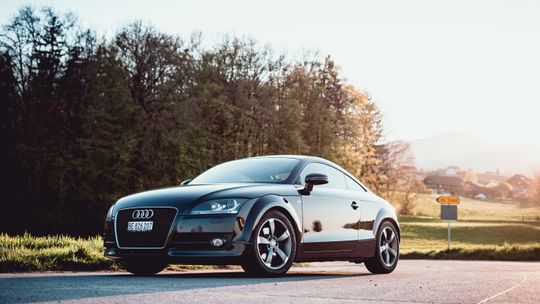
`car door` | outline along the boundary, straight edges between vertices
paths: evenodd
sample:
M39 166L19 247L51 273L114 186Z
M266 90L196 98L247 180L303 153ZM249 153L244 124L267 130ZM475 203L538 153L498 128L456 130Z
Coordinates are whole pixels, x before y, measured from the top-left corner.
M304 251L348 251L353 249L357 245L358 237L358 230L354 227L360 220L360 216L361 208L354 203L354 199L351 195L352 193L347 188L344 174L340 171L330 166L320 163L309 163L302 171L300 175L300 181L304 182L306 175L313 173L319 173L327 175L329 180L328 184L314 186L312 192L308 195L302 195L303 225L304 233L302 245Z
M360 206L361 210L361 216L360 220L354 229L357 229L359 234L358 237L360 241L369 240L374 239L374 221L378 211L376 204L370 201L368 197L368 193L366 189L361 185L350 177L346 175L345 176L346 183L351 195L354 199Z

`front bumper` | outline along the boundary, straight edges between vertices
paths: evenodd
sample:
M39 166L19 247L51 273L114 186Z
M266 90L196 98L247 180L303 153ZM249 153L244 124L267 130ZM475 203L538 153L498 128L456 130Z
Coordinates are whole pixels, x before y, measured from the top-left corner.
M203 251L205 250L196 251L178 250L174 248L153 250L147 249L119 249L110 247L105 249L105 256L115 260L121 260L131 258L153 258L166 260L170 263L187 264L198 264L202 265L206 264L213 265L228 265L241 264L241 259L247 244L230 244L230 248L223 250Z
M150 257L167 259L172 263L197 264L239 264L242 256L248 243L242 229L241 222L236 215L221 215L191 216L181 215L174 218L165 246L161 248L150 248L146 247L132 248L121 247L115 234L114 221L107 222L105 227L104 240L104 256L113 259L122 259L134 257ZM220 246L213 246L211 241L217 238L223 240L224 244Z

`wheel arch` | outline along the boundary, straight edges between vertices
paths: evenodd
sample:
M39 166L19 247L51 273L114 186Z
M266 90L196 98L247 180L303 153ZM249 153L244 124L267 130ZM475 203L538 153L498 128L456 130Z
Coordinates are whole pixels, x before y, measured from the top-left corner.
M377 236L377 234L382 224L387 221L392 223L395 227L397 231L399 240L401 241L401 229L397 219L397 216L393 210L389 210L389 208L381 208L381 209L377 215L374 228L374 236Z
M238 240L245 242L250 242L253 233L255 233L254 229L264 214L271 210L277 210L284 214L292 224L297 241L297 244L301 239L301 224L300 219L294 208L291 205L284 197L277 195L267 195L260 198L254 203L249 212L246 221L242 234Z
M276 206L267 210L265 213L274 210L276 210L282 213L288 218L291 223L293 227L296 238L296 243L300 243L301 241L301 232L299 228L300 223L296 223L296 221L288 210L280 206Z
M396 227L398 235L399 240L401 241L401 230L399 225L395 219L390 217L384 217L380 223L378 228L385 222L390 222ZM377 231L378 233L378 230Z

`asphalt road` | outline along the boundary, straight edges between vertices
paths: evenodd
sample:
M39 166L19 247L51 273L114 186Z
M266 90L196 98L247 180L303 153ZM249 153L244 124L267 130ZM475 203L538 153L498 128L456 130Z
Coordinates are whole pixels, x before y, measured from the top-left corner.
M123 272L6 274L0 274L0 303L42 302L119 303L271 303L330 303L334 302L357 303L519 303L540 303L540 263L525 262L455 261L405 260L400 262L395 272L389 275L371 275L364 266L344 262L312 263L310 267L293 268L287 276L280 278L255 278L247 276L241 271L164 272L155 277L135 277Z

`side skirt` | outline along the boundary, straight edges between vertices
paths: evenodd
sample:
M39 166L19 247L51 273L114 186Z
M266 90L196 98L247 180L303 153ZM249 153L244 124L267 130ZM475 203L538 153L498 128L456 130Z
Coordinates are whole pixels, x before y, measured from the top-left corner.
M331 261L336 261L341 260L350 261L359 260L363 258L371 257L374 255L376 243L375 239L352 241L357 244L351 249L345 250L339 248L351 248L350 242L344 242L312 243L307 246L301 243L298 246L297 254L295 260L298 262Z

